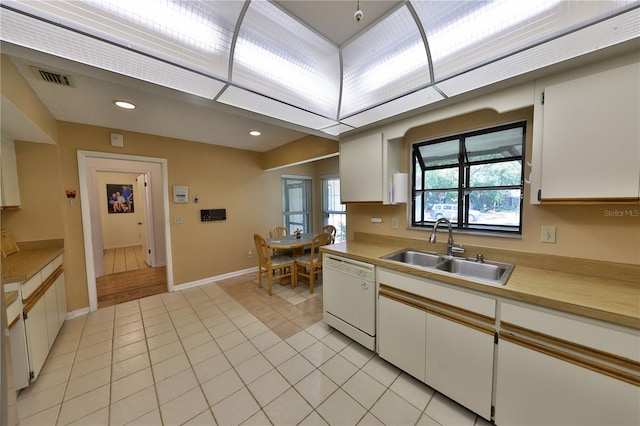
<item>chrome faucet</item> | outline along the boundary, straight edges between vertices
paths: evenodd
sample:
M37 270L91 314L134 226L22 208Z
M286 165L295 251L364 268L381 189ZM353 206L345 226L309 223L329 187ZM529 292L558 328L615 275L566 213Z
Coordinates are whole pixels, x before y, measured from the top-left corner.
M436 243L436 231L439 224L443 222L447 224L448 228L448 233L447 254L452 257L454 253L464 253L464 249L461 243L458 247L454 246L452 231L452 226L449 220L443 217L438 219L435 223L433 229L429 238L429 243Z

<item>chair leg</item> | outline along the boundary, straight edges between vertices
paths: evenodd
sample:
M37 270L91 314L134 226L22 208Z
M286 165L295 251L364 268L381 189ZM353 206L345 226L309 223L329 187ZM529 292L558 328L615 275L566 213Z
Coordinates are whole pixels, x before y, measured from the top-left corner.
M310 288L310 294L313 294L314 290L314 284L315 270L314 270L310 268L309 272Z
M259 267L259 288L262 288L262 274L263 272L260 266Z
M272 294L272 287L273 275L268 273L268 293L270 297Z

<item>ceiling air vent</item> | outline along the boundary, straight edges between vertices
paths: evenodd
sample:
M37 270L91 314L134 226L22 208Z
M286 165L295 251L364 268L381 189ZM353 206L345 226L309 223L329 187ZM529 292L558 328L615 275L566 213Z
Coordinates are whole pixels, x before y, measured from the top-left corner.
M42 69L34 68L33 70L39 78L46 82L47 82L59 85L72 87L71 77L63 74Z

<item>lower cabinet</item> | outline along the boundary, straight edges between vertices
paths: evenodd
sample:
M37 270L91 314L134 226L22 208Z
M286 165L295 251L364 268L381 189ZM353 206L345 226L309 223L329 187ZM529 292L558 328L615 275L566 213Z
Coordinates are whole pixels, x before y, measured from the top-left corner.
M36 380L53 345L66 315L66 293L64 283L64 274L61 267L45 280L43 284L24 301L24 333L21 337L26 344L29 376L31 380ZM28 383L20 383L20 387L16 384L15 388L27 387ZM18 340L19 334L14 338Z
M47 319L46 302L43 294L35 294L35 300L31 301L26 305L24 310L26 317L24 321L25 327L26 340L28 351L29 366L33 381L37 378L49 352L49 337L47 329Z
M527 424L568 425L640 425L640 394L638 386L618 380L583 367L502 339L498 346L498 356L495 423L499 425Z
M451 320L438 315L427 314L426 377L425 382L435 389L455 400L486 419L491 419L492 391L494 352L495 345L493 333L485 330L479 330L467 324Z
M492 413L492 398L494 363L495 300L469 292L458 290L430 280L423 280L390 271L380 270L378 275L379 287L378 314L378 352L380 356L433 388L490 421Z
M379 298L378 305L379 326L377 332L379 356L390 362L421 381L425 382L426 334L426 313L419 309L389 298L382 294Z

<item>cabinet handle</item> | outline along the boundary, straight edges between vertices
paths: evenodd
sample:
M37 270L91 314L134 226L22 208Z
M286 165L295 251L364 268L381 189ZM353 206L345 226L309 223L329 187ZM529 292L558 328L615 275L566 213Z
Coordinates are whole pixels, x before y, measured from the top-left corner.
M366 289L370 288L369 287L368 283L363 281L361 284L361 287L366 290Z

